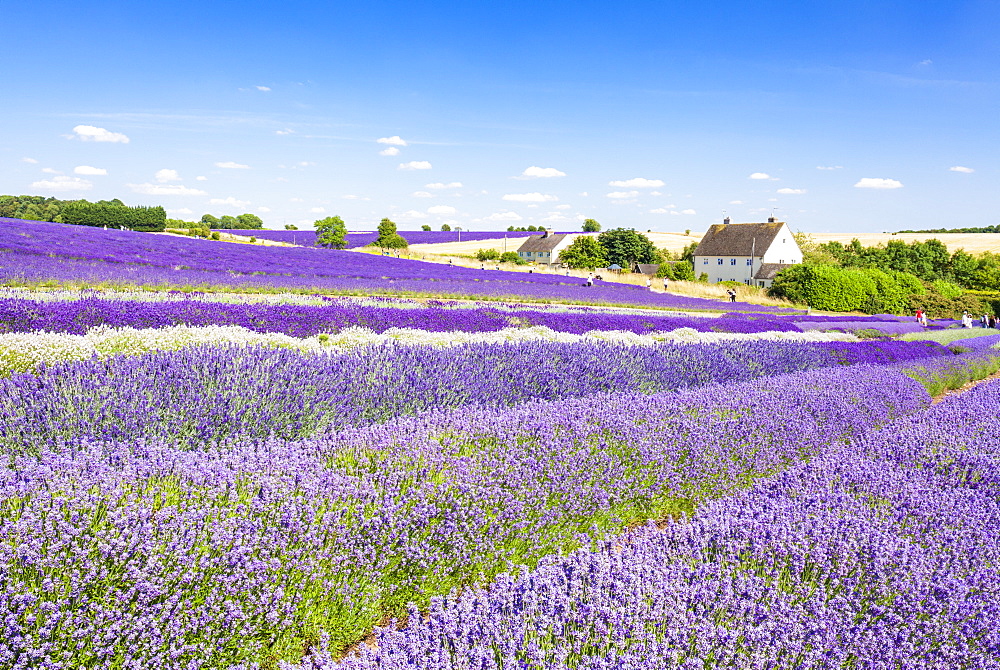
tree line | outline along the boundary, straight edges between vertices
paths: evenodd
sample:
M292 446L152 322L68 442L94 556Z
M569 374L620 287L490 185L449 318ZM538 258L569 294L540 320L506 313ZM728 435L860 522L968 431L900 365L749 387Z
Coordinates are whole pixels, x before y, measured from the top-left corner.
M803 264L784 269L776 278L769 291L770 295L808 304L817 309L833 311L862 311L868 313L904 313L921 308L935 315L956 317L966 310L974 313L995 312L1000 306L1000 255L987 252L976 256L961 249L951 252L937 239L908 243L894 239L883 246L864 246L856 238L846 245L838 242L814 243L807 235L797 234L796 238L803 252Z
M133 230L148 232L163 232L166 222L166 214L163 207L128 206L118 199L90 202L84 199L72 200L62 200L50 197L23 195L19 196L3 195L0 199L0 216L18 219Z

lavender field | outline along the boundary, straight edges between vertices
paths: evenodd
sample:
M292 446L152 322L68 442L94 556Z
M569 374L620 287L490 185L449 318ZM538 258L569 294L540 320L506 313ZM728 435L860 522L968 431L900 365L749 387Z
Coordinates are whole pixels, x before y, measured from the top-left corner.
M348 277L329 269L327 250L259 248L96 229L74 238L62 225L5 222L0 272L34 273L0 295L0 668L164 668L245 670L715 668L1000 668L1000 532L1000 382L991 381L932 405L933 398L1000 371L999 335L921 340L912 323L891 315L831 318L739 310L700 316L664 311L684 306L620 298L619 305L657 306L658 310L323 295ZM453 282L418 263L366 256L350 271L360 294L383 282ZM491 272L467 285L498 284L558 301L561 278ZM193 272L218 278L243 273L268 291L218 294L180 292ZM94 288L151 285L165 290L108 292Z
M643 287L607 282L585 287L582 279L553 274L473 269L412 260L314 248L266 247L223 243L195 238L148 234L0 218L0 285L170 289L222 291L316 292L347 295L402 295L499 300L631 306L665 309L771 312L795 311L650 292Z
M410 244L433 244L463 241L471 241L507 239L520 241L529 236L542 234L538 232L485 231L408 231L402 230L398 232ZM311 246L315 244L316 232L311 230L288 231L284 230L233 230L218 231L230 234L304 246ZM376 230L366 232L351 232L346 235L347 249L362 247L374 242L378 237Z

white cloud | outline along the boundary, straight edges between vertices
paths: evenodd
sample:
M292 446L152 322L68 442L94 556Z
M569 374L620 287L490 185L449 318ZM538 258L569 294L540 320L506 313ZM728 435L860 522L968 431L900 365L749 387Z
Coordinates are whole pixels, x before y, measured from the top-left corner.
M570 209L572 205L566 204L555 205L555 209L560 210Z
M307 167L316 166L317 164L316 162L308 161L301 161L297 163L297 166L302 167Z
M275 134L280 135L289 135L294 133L295 132L291 129L285 128L287 129L279 130L275 131Z
M99 168L85 165L74 167L74 173L81 175L107 175L107 170L103 168Z
M639 178L639 177L627 180L613 181L609 182L609 186L615 186L625 188L655 188L664 186L665 184L662 180Z
M612 199L618 199L618 200L635 198L639 195L639 191L634 191L620 192L610 192L605 196Z
M962 166L954 166L949 168L950 171L964 173L968 174L974 172L975 170L971 168Z
M554 168L544 168L536 166L530 166L524 170L520 176L522 178L549 178L566 176L566 173Z
M862 178L853 186L857 188L884 189L891 189L902 188L903 184L897 180L882 178Z
M203 176L196 176L195 180L196 179L198 181L207 181L207 177Z
M48 174L52 174L56 175L58 174L62 174L61 172L52 168L45 167L47 168L41 168L41 172Z
M841 169L844 167L842 166L837 165L835 166L817 166L817 168L815 169L822 170L836 170Z
M182 185L154 184L146 183L144 184L125 184L134 192L147 195L207 195L206 191L190 188Z
M257 208L257 212L262 213L267 213L271 212L271 208L264 206L262 206Z
M120 143L129 143L130 139L124 134L109 131L103 128L87 125L78 125L73 128L73 132L76 133L76 138L85 141Z
M396 135L397 136L378 138L376 141L377 143L398 146L406 146L409 144L404 140L400 136Z
M304 202L303 198L293 197L289 199L289 202L296 203Z
M777 190L777 194L784 194L788 195L795 194L802 194L806 193L806 189L797 189L785 187Z
M427 191L417 191L411 194L411 195L415 197L426 198L431 198L435 195Z
M558 197L548 194L544 194L537 192L531 192L533 193L513 194L506 194L501 198L506 201L529 203L549 202L558 201Z
M251 167L249 165L241 164L231 161L227 161L223 162L216 162L215 165L216 167L230 169L248 169Z
M692 209L683 209L685 210L681 210L681 214L688 215L694 215L697 213L696 210Z
M21 159L23 163L24 162L32 164L37 164L39 161L35 159L29 157L25 157Z
M168 209L165 211L169 214L178 215L188 215L193 214L193 211L188 208L180 208L178 209Z
M399 165L398 169L403 170L420 170L431 169L432 167L431 163L427 161L411 161L407 163L403 163Z
M155 173L154 177L157 182L164 183L174 181L182 181L177 171L172 169L161 169Z
M324 207L313 207L309 209L310 214L311 213L317 213L315 214L325 213L326 211Z
M744 202L740 200L733 200L728 202L728 204L735 205L740 205L744 204Z
M917 64L924 66L927 66L932 64L934 62L930 59L926 59L921 61Z
M490 221L505 222L516 221L520 221L524 218L515 212L508 212L495 213L488 216L483 220Z
M664 214L671 213L671 210L666 208L658 208L650 210L649 209L649 213L660 214Z
M579 195L582 197L588 197L589 195L589 193L587 192L581 192Z
M409 210L402 213L401 218L412 219L425 219L429 216L425 213L414 210Z
M43 180L31 183L31 187L35 189L54 191L82 191L91 189L93 185L90 181L78 177L60 176L56 176L49 180Z
M429 189L433 189L438 190L447 189L460 188L464 185L460 182L451 182L449 183L436 183L426 184L425 187Z
M757 180L768 180L772 179L769 174L760 172L755 172L750 175L748 179Z
M400 151L397 147L389 147L379 152L379 155L386 156L395 156L399 155Z
M249 201L239 200L231 196L223 199L214 198L209 201L211 204L228 206L241 209L245 209L250 204Z
M267 86L258 85L254 87L259 91L267 92L271 91L271 88Z
M659 191L653 191L649 192L649 195L654 196L659 196L663 195L663 193Z
M440 205L428 207L427 212L430 214L435 214L439 215L448 214L455 214L457 210L453 206Z
M680 216L681 214L680 212L676 211L670 211L670 214L673 216Z

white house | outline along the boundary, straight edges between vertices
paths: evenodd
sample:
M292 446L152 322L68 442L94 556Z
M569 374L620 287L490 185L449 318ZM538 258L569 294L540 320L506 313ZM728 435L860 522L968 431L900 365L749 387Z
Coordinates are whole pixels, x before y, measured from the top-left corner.
M766 288L770 286L778 272L791 265L802 262L802 253L787 224L770 217L766 223L733 224L727 216L722 223L711 226L693 253L694 272L697 277L706 272L709 282L734 281Z
M521 258L541 264L552 264L556 263L560 252L569 247L576 235L553 233L545 229L542 235L527 237L519 248L517 253Z

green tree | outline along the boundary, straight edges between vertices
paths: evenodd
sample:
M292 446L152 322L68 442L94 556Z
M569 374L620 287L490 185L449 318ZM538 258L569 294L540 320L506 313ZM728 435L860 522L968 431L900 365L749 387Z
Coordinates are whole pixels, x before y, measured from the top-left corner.
M631 229L617 228L600 233L597 237L597 241L604 250L606 259L609 264L617 264L624 268L631 268L634 263L657 263L661 261L660 255L654 245L646 236Z
M264 225L261 218L251 213L245 213L236 217L238 224L237 224L240 229L263 229Z
M495 260L499 260L501 256L500 252L495 249L479 249L476 253L477 260L482 261Z
M207 213L201 217L200 222L207 225L210 228L219 228L219 219L212 215Z
M383 218L378 225L378 238L370 245L385 249L397 249L406 248L408 245L407 240L398 234L396 223L387 218Z
M423 231L430 231L432 230L430 225L426 224L423 224L421 228L422 228Z
M284 227L285 230L293 231L298 230L297 226L293 224L285 224Z
M347 246L346 239L347 229L343 220L338 216L332 216L313 222L317 232L317 244L328 248L337 249L343 249Z
M451 231L451 226L446 223L441 225L441 231L445 231L446 232Z
M597 239L591 236L579 236L570 245L559 254L558 260L572 268L579 269L603 267L607 264L607 253Z
M513 263L519 265L525 265L528 261L520 257L517 252L513 251L508 251L503 253L502 253L499 260L503 263Z
M239 229L239 222L237 218L233 216L229 215L224 215L219 219L219 223L218 227L222 229Z
M582 227L583 232L600 232L601 228L601 224L597 221L589 218L584 220Z

